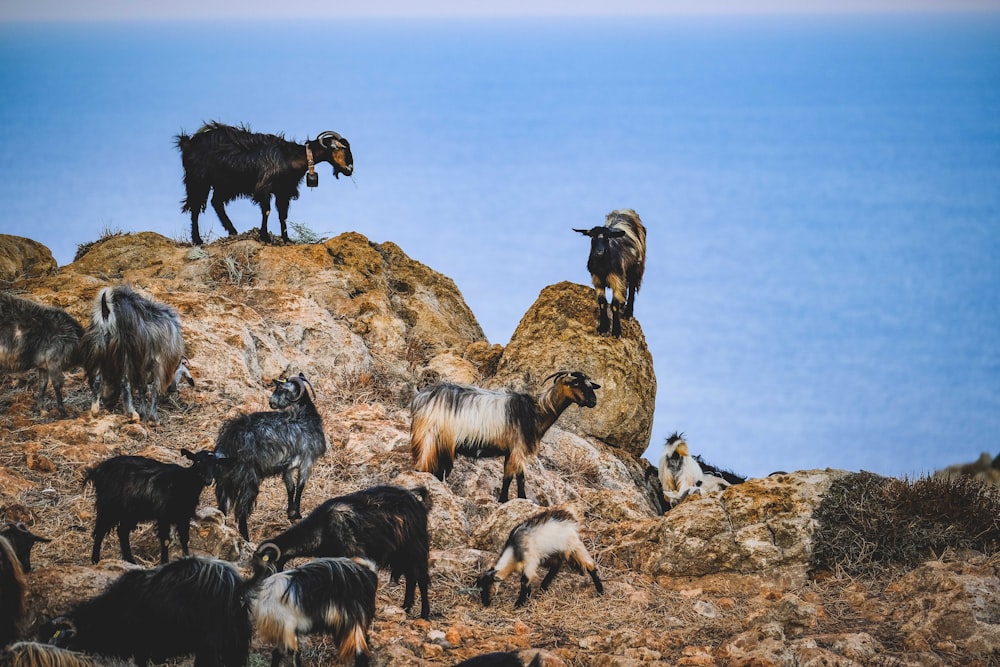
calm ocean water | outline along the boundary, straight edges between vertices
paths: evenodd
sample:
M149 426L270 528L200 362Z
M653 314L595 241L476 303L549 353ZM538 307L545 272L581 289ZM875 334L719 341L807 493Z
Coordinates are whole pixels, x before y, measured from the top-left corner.
M291 219L327 236L354 229L375 241L394 241L413 257L454 279L492 342L505 343L543 286L567 279L586 284L587 241L569 228L598 225L612 208L635 207L649 227L649 268L635 308L655 360L659 394L649 458L655 462L667 433L683 430L696 454L747 475L826 466L912 476L1000 449L1000 23L996 18L959 19L667 19L632 21L372 21L200 24L0 24L0 229L48 244L61 265L106 229L149 230L187 239L189 221L180 213L181 168L172 137L213 118L302 139L330 128L349 137L355 154L356 178L335 181L324 164L319 188L292 204ZM228 208L241 232L257 223L251 203L236 202ZM224 233L211 211L201 219L206 239Z

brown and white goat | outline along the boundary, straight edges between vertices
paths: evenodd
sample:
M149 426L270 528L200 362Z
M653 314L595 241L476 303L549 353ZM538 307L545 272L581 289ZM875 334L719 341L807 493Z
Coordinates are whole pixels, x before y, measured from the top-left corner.
M541 438L570 404L593 407L597 404L595 390L601 388L580 371L560 371L549 376L553 384L536 398L528 394L510 391L495 391L473 386L439 383L416 394L411 405L411 449L417 470L431 473L443 481L452 469L456 453L472 458L504 456L503 482L499 498L500 502L508 501L510 482L516 475L519 498L526 498L524 472L527 459L537 453Z

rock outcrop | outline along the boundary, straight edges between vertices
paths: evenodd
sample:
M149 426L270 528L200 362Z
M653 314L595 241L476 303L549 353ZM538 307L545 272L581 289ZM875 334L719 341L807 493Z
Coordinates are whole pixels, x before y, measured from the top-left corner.
M89 395L79 370L66 379L67 420L33 413L33 376L0 378L0 519L25 522L54 541L36 546L23 633L29 637L41 622L101 588L131 566L118 561L114 538L107 540L100 565L89 565L94 496L80 484L85 468L114 454L136 454L179 463L179 449L211 448L221 421L241 412L267 409L268 380L301 370L313 381L329 444L302 496L304 512L331 497L381 483L428 487L431 499L431 621L409 617L398 605L403 592L382 572L372 637L372 665L444 666L485 652L516 650L529 659L541 649L544 665L881 665L930 666L991 664L1000 653L1000 596L995 555L955 552L878 581L852 579L835 572L810 572L809 559L818 531L812 512L844 471L818 470L779 474L687 500L661 517L644 478L656 380L639 321L624 322L622 339L597 336L592 289L564 282L544 288L505 348L488 342L454 282L413 260L392 243L376 244L353 232L314 245L262 246L251 233L198 248L184 247L154 233L112 236L91 245L76 262L56 270L14 268L12 288L87 321L93 297L103 285L126 281L178 309L196 386L160 406L161 425L132 424L121 414L89 415ZM409 446L409 400L414 390L440 378L538 392L545 375L563 368L581 369L602 385L596 409L570 408L545 435L526 472L528 498L497 504L502 462L460 458L446 482L414 471ZM513 526L546 506L569 504L583 517L582 534L605 582L606 595L597 597L589 580L568 568L523 608L513 609L517 581L507 581L489 609L481 607L473 582L491 564ZM286 528L284 487L275 479L265 481L250 523L251 543L243 541L207 489L192 527L192 551L232 561L246 573L255 543ZM135 531L132 546L143 567L159 560L155 531L148 524ZM327 664L334 647L308 638L306 662ZM252 665L265 661L269 648L255 645ZM31 247L7 241L1 247Z
M57 268L57 264L48 248L33 240L17 236L0 234L0 286L11 284L20 279L36 277L54 272Z

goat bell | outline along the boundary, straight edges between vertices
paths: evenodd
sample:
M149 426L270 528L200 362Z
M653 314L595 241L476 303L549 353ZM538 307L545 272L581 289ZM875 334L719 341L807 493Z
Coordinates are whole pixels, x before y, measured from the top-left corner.
M314 188L318 186L319 178L319 174L314 171L306 173L306 183L307 187Z

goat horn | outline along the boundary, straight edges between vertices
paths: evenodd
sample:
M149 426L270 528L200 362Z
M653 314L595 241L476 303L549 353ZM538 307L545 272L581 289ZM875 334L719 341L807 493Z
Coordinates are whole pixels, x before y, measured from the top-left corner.
M556 378L570 374L570 371L561 370L563 371L558 371L550 375L542 381L545 382L551 379Z
M302 372L300 372L299 377L303 383L304 382L308 386L311 391L312 397L315 401L316 397L316 393L315 390L311 384L311 382L306 378Z
M337 133L330 131L326 131L317 136L317 140L322 147L329 148L343 148L344 146L341 141L342 137Z

